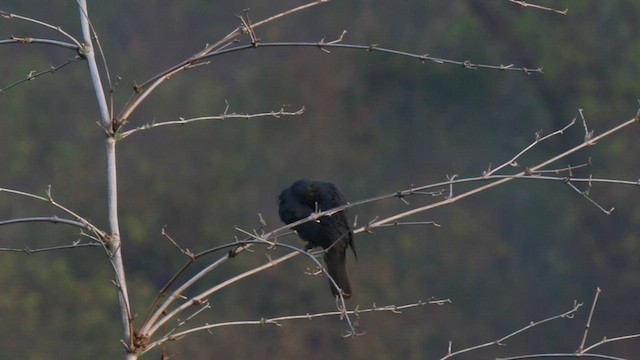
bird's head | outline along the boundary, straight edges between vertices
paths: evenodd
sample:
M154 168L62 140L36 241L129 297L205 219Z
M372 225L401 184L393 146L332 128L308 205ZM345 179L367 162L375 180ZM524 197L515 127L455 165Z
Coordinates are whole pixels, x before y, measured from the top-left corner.
M291 187L292 191L295 196L301 199L306 203L318 203L322 201L323 192L322 189L322 183L318 181L307 179L298 179Z

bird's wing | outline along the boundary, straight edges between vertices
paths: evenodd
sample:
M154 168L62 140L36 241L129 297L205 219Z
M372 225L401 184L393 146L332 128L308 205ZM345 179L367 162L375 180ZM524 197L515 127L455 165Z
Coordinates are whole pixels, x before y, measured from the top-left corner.
M333 242L340 241L333 246L339 251L346 251L346 248L350 246L354 252L354 256L357 258L348 210L345 209L337 213L324 217L320 219L327 237L333 239ZM348 204L342 192L337 185L331 183L327 183L325 195L320 206L322 210L326 210Z

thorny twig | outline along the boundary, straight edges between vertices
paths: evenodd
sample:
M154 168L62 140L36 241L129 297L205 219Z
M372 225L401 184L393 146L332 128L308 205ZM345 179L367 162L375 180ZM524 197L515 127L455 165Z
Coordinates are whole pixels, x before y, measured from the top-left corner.
M526 1L518 0L508 0L508 1L519 5L523 7L528 7L535 8L541 10L553 12L563 15L567 15L568 11L568 9L563 10L559 10L539 5L528 3Z
M176 125L184 125L190 123L202 121L220 121L228 119L250 119L266 117L273 117L278 118L288 116L297 116L303 114L305 110L303 107L295 111L287 111L283 108L277 111L273 111L250 114L228 113L228 103L225 110L222 114L215 116L206 116L191 118L180 118L176 120L156 122L149 123L121 133L120 137L121 139L129 136L139 131L153 129L161 126Z
M227 322L208 324L190 329L177 333L167 333L160 339L154 342L150 343L143 353L167 341L177 340L191 333L202 331L209 331L213 329L227 326L254 325L262 326L269 325L282 326L282 321L303 320L312 320L318 318L334 316L343 316L346 314L358 317L362 314L376 312L389 312L399 314L404 310L424 306L429 304L434 305L444 305L452 302L448 299L433 299L426 301L421 300L411 304L378 306L374 303L371 307L362 309L358 307L352 310L342 310L310 314L312 313L297 315L289 315L271 318L265 318L257 320L251 320ZM349 334L348 336L360 335L358 334Z
M575 302L573 308L561 314L555 315L539 321L533 321L527 325L505 336L490 342L470 347L456 351L452 351L452 342L449 343L447 354L440 359L443 360L448 359L457 355L496 345L504 345L506 340L537 326L559 319L573 318L574 315L583 304Z
M71 58L64 62L56 66L51 65L48 70L37 71L33 70L29 72L26 77L11 84L10 84L3 88L0 88L0 94L1 94L12 88L21 84L22 83L33 80L38 77L47 74L53 73L70 64L83 58L80 56L76 56Z
M592 321L598 299L602 289L598 287L596 291L588 317L585 326L585 330L577 350L571 353L547 353L523 355L504 358L499 358L496 360L518 360L525 359L548 358L592 358L614 360L626 360L624 358L601 354L597 354L589 352L600 346L608 343L634 339L640 338L640 334L634 334L609 338L604 338L600 341L588 346L585 345Z

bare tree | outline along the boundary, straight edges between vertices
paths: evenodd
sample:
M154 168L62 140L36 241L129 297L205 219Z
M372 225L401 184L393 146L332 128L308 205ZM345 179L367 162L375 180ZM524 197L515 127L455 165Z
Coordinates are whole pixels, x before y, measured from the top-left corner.
M240 236L197 253L185 248L164 229L161 235L185 257L185 264L159 290L153 303L147 309L132 309L131 299L132 292L128 285L123 255L127 248L127 239L121 237L118 201L119 196L116 147L132 135L159 127L189 124L202 121L220 121L238 118L254 118L298 116L306 112L303 107L292 109L288 107L256 113L229 113L229 105L221 114L201 117L179 118L142 124L132 117L144 102L159 88L171 84L169 80L183 72L201 66L212 66L212 59L229 53L267 48L313 47L325 52L346 49L412 58L424 63L458 66L464 69L505 72L512 71L535 75L543 72L540 67L523 65L493 65L476 63L469 60L452 60L424 54L406 52L373 44L346 44L346 30L332 40L270 42L262 39L260 29L265 25L327 2L323 0L309 2L255 22L246 10L237 16L239 25L227 35L144 81L134 85L128 101L121 105L114 101L115 85L107 66L109 55L103 52L85 0L78 0L81 36L77 37L55 25L23 15L1 11L2 21L20 21L49 30L60 38L9 37L0 44L49 45L68 50L72 55L67 61L44 70L30 72L27 76L0 89L1 96L9 96L14 87L80 62L86 62L99 112L99 130L105 134L104 146L107 190L104 200L107 208L107 227L103 228L76 210L58 202L50 187L44 196L11 188L0 188L6 197L15 196L47 204L65 216L33 216L12 218L0 221L0 225L37 222L64 225L80 229L84 239L68 245L53 245L43 248L32 248L27 244L21 248L1 248L6 252L32 253L77 248L101 247L113 269L115 290L118 299L125 359L136 359L151 350L191 334L225 326L254 325L280 325L288 321L338 315L346 325L345 337L359 336L357 318L369 312L398 312L428 304L443 305L450 303L449 299L420 300L402 305L388 305L349 309L349 305L341 295L336 301L337 310L322 313L292 314L274 318L192 325L191 320L203 318L210 307L209 301L219 290L298 256L305 257L315 272L331 279L317 258L323 251L308 251L290 242L293 227L346 209L395 198L408 204L407 199L416 197L434 199L425 205L409 205L408 209L382 218L369 219L354 226L354 233L372 232L381 227L418 225L425 226L440 226L432 221L408 221L410 216L453 204L461 200L513 181L544 181L561 183L607 215L613 211L592 198L586 189L597 183L610 183L620 186L638 186L638 181L577 176L576 172L591 165L587 158L582 164L565 166L557 163L626 130L639 122L640 114L596 135L589 126L582 111L564 127L546 134L541 132L534 134L531 144L506 159L496 159L497 166L489 165L480 176L462 178L455 174L438 183L417 185L391 193L372 197L329 210L319 211L295 223L269 229L264 223L257 229L236 228ZM285 255L270 258L262 265L236 275L203 290L193 290L196 283L234 257L249 254L256 248L288 250ZM548 354L510 357L515 359L551 356L609 358L615 357L593 353L596 348L608 342L628 340L640 336L636 334L603 340L588 347L586 340L599 292L598 288L581 344L575 352L559 355ZM530 324L497 340L456 351L450 343L443 359L502 343L507 339L552 320L570 318L582 305L576 302L570 310ZM570 147L532 166L522 166L518 160L542 143L561 136ZM563 14L568 12L524 2L508 0L523 7ZM566 130L584 126L583 139L567 139ZM224 255L212 261L210 254L224 250ZM192 275L192 264L202 265L202 269Z

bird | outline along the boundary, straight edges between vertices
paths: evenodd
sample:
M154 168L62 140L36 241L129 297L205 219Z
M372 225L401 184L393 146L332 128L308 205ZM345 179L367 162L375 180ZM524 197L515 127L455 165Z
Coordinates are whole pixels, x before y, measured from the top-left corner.
M345 209L330 215L325 215L314 221L309 221L293 227L302 240L307 241L305 249L309 250L315 247L321 247L326 251L323 257L327 272L342 292L342 296L347 299L352 296L352 289L348 278L346 266L346 249L351 248L356 259L357 255L354 243L354 237L347 210ZM283 190L278 197L280 219L287 225L308 217L313 213L332 209L347 204L343 193L335 183L303 178L297 180L289 187ZM334 297L339 296L341 292L329 281L331 292Z

